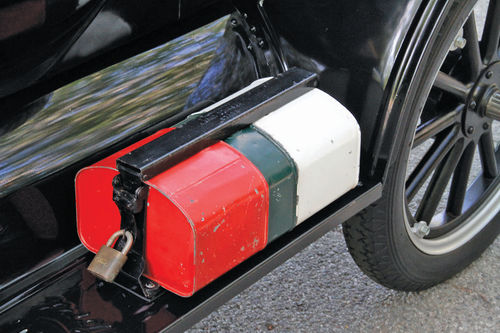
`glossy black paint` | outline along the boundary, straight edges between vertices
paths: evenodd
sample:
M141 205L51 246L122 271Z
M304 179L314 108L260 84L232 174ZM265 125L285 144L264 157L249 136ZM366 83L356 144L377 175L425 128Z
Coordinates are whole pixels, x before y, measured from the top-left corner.
M19 20L26 16L27 9L42 10L41 19L36 25L11 34L4 38L0 35L0 74L0 97L7 103L18 107L47 93L75 80L164 43L232 12L232 7L225 1L171 0L145 0L140 2L129 0L9 0L0 4L0 21L3 16L10 16L12 21ZM37 7L32 3L40 3Z
M380 115L380 123L378 127L379 132L375 139L372 154L373 158L371 161L370 173L385 179L389 167L397 158L392 152L395 146L400 140L401 133L397 133L400 124L407 121L411 114L403 112L405 106L404 101L407 96L407 91L414 77L415 72L424 50L428 45L428 41L430 37L437 28L437 22L440 16L446 15L445 9L446 1L432 0L420 7L418 13L411 26L411 33L405 41L403 47L403 51L399 53L397 65L393 70L391 74L390 83L387 87L384 94L384 108Z
M3 2L0 6L0 51L0 97L6 96L24 88L43 77L51 68L59 62L63 56L88 26L99 12L104 2L103 0L82 1L72 0L68 1L56 0L23 0Z
M0 197L47 177L77 162L84 160L125 140L133 134L142 132L166 120L180 120L191 112L216 101L249 84L257 78L255 59L240 46L239 34L234 33L228 16L160 46L78 80L54 91L21 108L6 106L0 126ZM234 72L226 71L227 66L233 68Z

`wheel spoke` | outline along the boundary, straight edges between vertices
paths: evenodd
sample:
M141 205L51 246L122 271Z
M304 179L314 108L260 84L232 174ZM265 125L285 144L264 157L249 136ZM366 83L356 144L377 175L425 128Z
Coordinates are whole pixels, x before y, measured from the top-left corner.
M459 118L464 106L462 104L461 106L443 116L439 116L432 119L419 126L416 131L414 139L412 148L414 148L443 131L443 130L460 121L460 118Z
M455 126L447 133L443 133L442 138L437 138L428 151L409 176L406 182L406 195L409 203L422 186L453 146L455 145L457 131Z
M487 131L480 139L479 144L479 149L482 165L483 170L484 172L484 176L488 178L493 178L497 176L498 172L495 152L494 143L493 137L491 131Z
M487 64L494 60L498 57L498 52L500 33L500 0L490 0L490 1L486 18L485 27L483 34L482 41L482 47L484 58L484 63Z
M435 81L434 86L445 91L450 93L464 101L466 100L468 93L468 89L466 85L456 79L445 73L439 71Z
M471 143L465 150L461 158L453 175L447 206L447 212L451 215L455 217L461 215L466 192L467 190L468 180L474 158L475 148L476 147L474 143Z
M487 178L484 173L476 178L468 189L466 195L464 202L464 206L463 209L464 211L470 208L479 201L481 197L493 183L495 183L496 178ZM500 152L497 151L495 154L495 157L497 165L500 163Z
M432 222L431 221L439 204L440 200L443 195L447 185L456 167L463 150L463 144L459 142L454 145L453 149L449 152L436 169L432 177L416 213L415 219L418 221Z
M466 46L466 53L468 61L470 66L471 78L474 81L479 75L482 68L482 62L479 45L478 37L474 12L472 12L464 26L464 36L467 41Z

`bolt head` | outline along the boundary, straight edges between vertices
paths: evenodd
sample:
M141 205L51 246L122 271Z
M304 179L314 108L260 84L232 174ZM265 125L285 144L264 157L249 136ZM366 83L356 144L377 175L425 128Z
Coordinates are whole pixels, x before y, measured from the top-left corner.
M236 19L231 19L230 23L232 24L230 25L236 26L238 23Z
M250 45L247 45L247 49L250 51L254 49L253 48L252 45L248 44Z
M457 36L457 37L454 42L454 46L461 49L465 47L467 41L466 40L466 39L461 36Z
M489 124L485 122L483 125L483 129L486 130L490 129L489 128Z
M493 72L492 71L488 71L485 75L486 78L489 79L493 76Z
M426 236L430 233L430 228L426 222L422 221L415 223L411 229L411 230L416 236L420 238L424 238Z
M477 103L475 101L471 101L469 105L469 107L471 110L475 110L477 105Z
M146 281L148 282L145 282L144 286L148 289L152 289L157 287L157 284L155 282L151 281Z
M475 129L474 128L473 126L469 126L467 129L467 133L469 134L473 134Z
M256 28L255 26L251 26L250 29L251 32L254 33L255 33L257 29Z

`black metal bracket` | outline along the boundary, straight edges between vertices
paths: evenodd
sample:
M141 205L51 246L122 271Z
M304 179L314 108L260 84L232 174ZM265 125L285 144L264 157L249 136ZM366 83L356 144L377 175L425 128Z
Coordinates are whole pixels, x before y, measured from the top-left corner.
M113 283L129 291L138 297L148 302L153 301L166 292L165 289L161 288L157 283L148 279L142 275L145 268L145 262L143 256L133 252L133 255L129 255L129 258L122 271L116 278Z
M260 85L214 109L187 120L183 125L117 159L117 167L120 172L113 180L113 199L121 214L121 228L130 231L134 237L134 245L128 255L128 259L115 283L145 299L151 300L160 294L161 288L142 276L145 268L144 248L145 212L144 208L147 197L148 188L143 182L152 178L209 146L241 129L250 125L254 122L309 91L313 87L317 85L317 75L301 69L294 68ZM120 239L117 246L123 246L124 239Z
M230 21L234 32L243 36L246 46L248 50L256 60L257 64L262 63L267 65L257 68L258 74L265 76L267 72L271 71L284 72L288 70L288 65L282 49L280 39L271 22L264 7L264 1L253 2L237 0L233 0L234 5L237 9L237 17L234 13Z
M117 159L117 168L124 177L135 178L138 182L148 180L220 140L247 126L307 92L317 85L317 75L299 68L293 68L237 97L215 109L189 120L180 127Z
M241 48L241 52L246 53L254 62L254 69L256 77L265 77L274 76L285 71L283 62L275 50L275 44L267 30L262 17L257 10L252 11L245 11L243 14L239 11L234 12L230 17L227 28L231 30L233 34L238 40L237 45Z
M161 295L163 291L157 284L143 277L145 266L144 247L145 214L144 207L147 197L148 187L135 179L130 177L126 178L119 174L113 178L113 199L121 214L121 228L129 231L133 234L134 242L132 249L127 255L128 259L114 283L123 288L133 293L144 300L151 301ZM122 237L118 241L117 247L122 248L126 240Z

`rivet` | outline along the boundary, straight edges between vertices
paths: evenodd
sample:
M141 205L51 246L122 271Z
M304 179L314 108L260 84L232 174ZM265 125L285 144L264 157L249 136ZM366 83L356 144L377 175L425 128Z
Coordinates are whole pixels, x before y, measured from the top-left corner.
M247 49L250 51L254 50L253 49L252 45L248 44L250 45L247 45Z
M258 41L258 45L260 48L264 47L264 40L260 39Z
M470 109L475 110L475 109L477 105L475 101L471 101L469 105Z
M485 122L483 125L483 129L486 130L490 129L489 128L489 124Z
M486 78L489 79L493 76L493 72L492 71L488 71L485 75Z
M255 26L251 26L250 28L250 32L255 33L256 31L256 27Z
M475 129L474 128L473 126L469 126L467 129L467 133L469 134L473 134Z
M231 21L231 25L236 26L238 23L236 19L231 19L230 23Z

